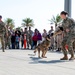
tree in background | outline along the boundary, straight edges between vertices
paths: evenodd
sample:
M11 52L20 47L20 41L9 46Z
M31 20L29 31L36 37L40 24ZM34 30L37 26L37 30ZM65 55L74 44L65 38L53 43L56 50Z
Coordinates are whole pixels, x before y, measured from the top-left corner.
M7 18L5 21L5 23L7 26L12 28L13 29L15 27L14 22L14 20L10 18Z
M22 26L23 27L28 27L26 28L33 27L34 27L34 24L33 19L27 18L26 18L21 21L23 21Z
M61 19L60 15L55 16L57 17L54 16L50 19L52 20L49 20L51 24L55 24L55 29L56 27L57 26L59 22L61 22L62 19Z

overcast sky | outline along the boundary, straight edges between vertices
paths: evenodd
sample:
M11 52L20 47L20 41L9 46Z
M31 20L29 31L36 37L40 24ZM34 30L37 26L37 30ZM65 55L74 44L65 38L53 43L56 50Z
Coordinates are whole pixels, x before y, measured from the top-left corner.
M16 27L21 26L22 20L23 19L27 17L29 17L34 20L35 28L38 28L41 32L44 28L48 30L50 29L50 24L48 20L51 19L52 15L56 15L55 16L61 12L63 9L64 11L64 0L0 0L0 16L1 14L3 16L3 20L7 18L11 18L14 19ZM74 7L75 7L74 2L75 4L75 0L73 0L72 3L73 4L72 7L72 17L75 18L75 14L74 16L75 12Z

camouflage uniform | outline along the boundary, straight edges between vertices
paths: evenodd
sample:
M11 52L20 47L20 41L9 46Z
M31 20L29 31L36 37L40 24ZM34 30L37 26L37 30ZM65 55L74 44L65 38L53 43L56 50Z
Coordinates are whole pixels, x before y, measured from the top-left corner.
M7 38L5 33L5 50L7 47L7 45L10 50L11 38L11 34L9 30L7 30L8 34Z
M60 59L62 60L66 58L65 57L69 58L67 56L67 50L65 49L65 45L68 45L68 50L71 55L71 56L70 60L73 56L74 57L73 43L74 40L73 40L75 37L75 23L73 19L67 17L65 20L63 20L62 24L64 36L63 35L63 40L61 46L62 44L62 50L64 54L64 58ZM69 32L66 32L66 29L69 29Z
M32 49L32 37L33 31L31 30L28 31L29 39L29 43Z
M4 35L6 31L6 28L4 22L1 21L0 24L0 35L2 47L3 53L4 51L4 46L5 48L4 41Z
M49 49L52 50L50 49L54 50L54 37L52 35L54 32L54 30L50 30L48 33L51 37L51 45Z
M63 36L62 31L61 33L57 35L57 47L60 52L61 45L63 38Z

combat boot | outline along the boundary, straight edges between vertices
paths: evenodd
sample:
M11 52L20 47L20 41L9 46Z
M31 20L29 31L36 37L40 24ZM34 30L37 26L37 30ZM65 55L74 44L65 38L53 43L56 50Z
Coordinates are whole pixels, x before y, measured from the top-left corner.
M75 60L74 53L75 52L71 51L70 50L71 56L69 60Z
M5 52L4 48L2 48L2 52Z
M63 55L65 56L59 60L68 60L68 56L67 55Z

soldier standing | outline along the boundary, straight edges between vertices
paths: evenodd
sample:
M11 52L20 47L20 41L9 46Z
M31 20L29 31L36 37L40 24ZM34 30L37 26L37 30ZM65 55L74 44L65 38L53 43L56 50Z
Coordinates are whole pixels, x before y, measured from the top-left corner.
M2 47L2 51L5 52L4 50L5 46L4 41L4 36L5 32L7 32L7 30L3 21L2 20L2 16L0 14L0 35ZM7 35L8 35L9 34L7 34Z
M33 30L32 32L31 28L30 26L28 31L29 37L29 43L31 47L32 50L32 38Z
M52 35L54 32L53 26L51 26L51 31L50 29L48 33L51 37L51 47L48 49L52 50L50 49L54 50L54 37Z
M61 45L63 38L63 33L61 31L61 33L57 35L57 50L58 48L57 52L60 51L61 51Z
M6 25L7 30L8 34L7 38L5 33L5 50L7 47L7 45L10 50L11 48L10 46L11 42L11 33L9 29L8 30L8 25Z
M61 46L62 46L62 50L64 55L63 59L62 57L61 60L68 60L67 52L67 50L65 48L66 45L68 45L68 50L71 55L71 56L69 60L74 60L74 56L73 43L74 40L73 40L75 37L75 21L72 19L68 17L68 13L64 11L63 10L60 14L60 15L63 20L62 24L63 30L63 35L64 33L63 38L63 40Z

